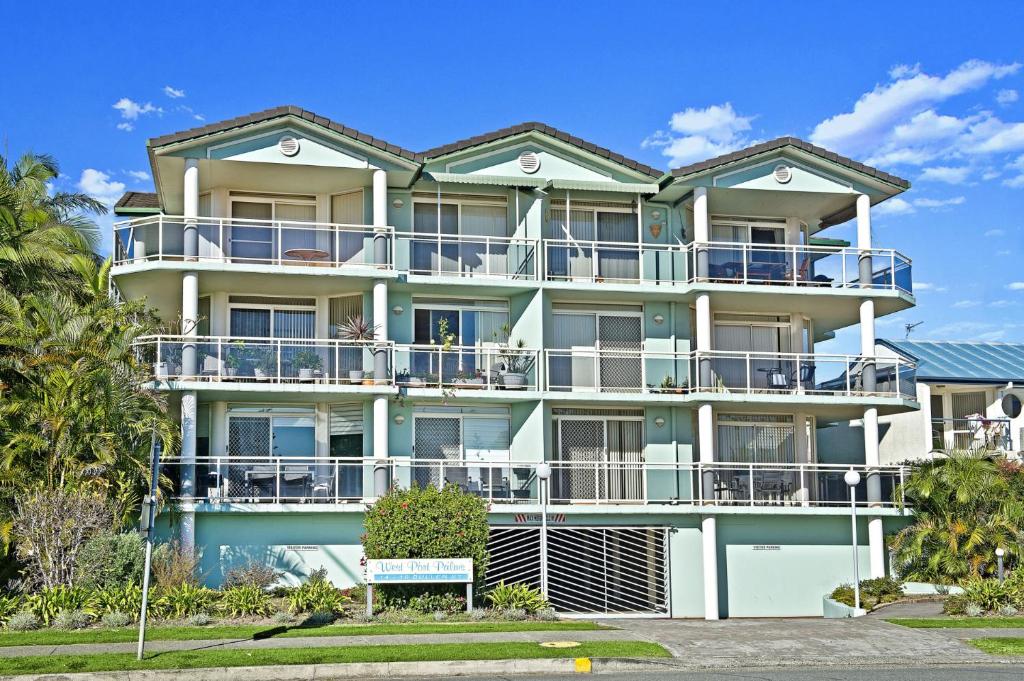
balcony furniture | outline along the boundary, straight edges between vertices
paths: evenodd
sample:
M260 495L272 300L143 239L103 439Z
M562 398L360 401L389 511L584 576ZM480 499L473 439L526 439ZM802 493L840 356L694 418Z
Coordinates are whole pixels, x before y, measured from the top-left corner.
M308 263L327 259L331 254L325 250L316 248L292 248L284 251L284 255L290 258L296 258Z
M299 466L287 465L283 467L281 474L281 483L282 491L281 496L286 497L290 497L307 498L310 494L310 490L313 478L313 473L307 466ZM299 489L300 494L293 494L294 487Z
M257 465L245 472L246 487L254 498L269 496L273 496L275 486L276 470L274 466Z
M311 495L314 501L321 500L330 500L334 495L335 483L333 474L323 474L314 476L311 487Z

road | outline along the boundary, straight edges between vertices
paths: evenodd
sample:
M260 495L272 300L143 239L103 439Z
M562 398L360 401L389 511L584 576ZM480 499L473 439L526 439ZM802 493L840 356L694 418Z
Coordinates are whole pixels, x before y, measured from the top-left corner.
M626 673L596 674L591 677L605 681L868 681L1006 681L1024 678L1024 665L999 665L973 666L956 666L897 668L888 669L879 667L806 668L740 669L721 671L634 672ZM573 674L569 675L491 675L475 677L457 677L462 681L579 681L588 675ZM421 681L408 677L405 681Z

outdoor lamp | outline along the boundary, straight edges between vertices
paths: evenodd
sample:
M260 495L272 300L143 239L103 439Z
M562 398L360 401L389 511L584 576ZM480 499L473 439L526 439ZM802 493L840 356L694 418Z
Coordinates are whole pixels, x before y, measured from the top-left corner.
M856 471L851 469L844 474L844 480L846 484L850 487L855 487L860 484L861 478L860 474Z
M859 563L857 533L856 514L856 488L861 480L860 474L852 468L844 474L844 480L850 489L851 515L851 530L853 561L854 585L854 605L855 609L859 610L861 606L859 579Z
M399 305L395 305L392 309L393 314L397 316L401 315L404 311L403 307Z
M654 419L654 424L659 428L663 427L664 426L666 422L664 418L660 416L659 416Z
M395 424L398 425L402 425L405 421L406 420L404 415L400 414L396 414L393 419Z
M655 314L653 317L653 321L657 324L659 325L663 323L665 319L663 315L659 314Z
M545 463L539 463L536 469L536 474L539 480L546 480L550 478L551 474L551 468L549 464Z

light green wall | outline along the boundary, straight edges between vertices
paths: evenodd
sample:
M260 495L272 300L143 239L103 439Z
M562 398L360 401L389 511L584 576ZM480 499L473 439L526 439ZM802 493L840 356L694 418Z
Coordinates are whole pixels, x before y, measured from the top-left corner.
M511 404L511 423L512 439L510 451L510 458L514 461L542 461L544 456L544 449L541 445L544 435L544 410L540 401L531 401Z

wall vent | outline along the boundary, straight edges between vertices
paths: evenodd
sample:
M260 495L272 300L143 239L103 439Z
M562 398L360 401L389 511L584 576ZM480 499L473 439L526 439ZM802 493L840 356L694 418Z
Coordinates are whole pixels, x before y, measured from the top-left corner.
M519 155L518 160L519 166L524 173L533 174L539 170L541 165L540 160L536 153L529 151L525 151Z
M279 151L284 155L290 157L294 156L299 152L300 146L299 141L295 138L290 136L286 136L279 139L278 145Z
M775 167L773 171L773 175L776 181L781 184L788 183L792 178L792 171L790 167L780 164Z

